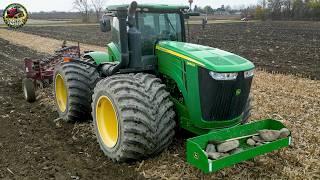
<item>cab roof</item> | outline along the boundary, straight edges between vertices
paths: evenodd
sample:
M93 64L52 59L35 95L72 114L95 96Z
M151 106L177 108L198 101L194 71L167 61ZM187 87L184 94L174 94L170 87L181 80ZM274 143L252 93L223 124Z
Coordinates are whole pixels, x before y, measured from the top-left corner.
M138 4L138 9L145 11L165 11L163 12L172 11L177 11L175 12L183 11L189 9L189 7L188 6L178 5L174 5L156 4ZM127 9L129 6L129 4L124 4L120 5L111 5L106 8L110 11L114 11L127 10Z

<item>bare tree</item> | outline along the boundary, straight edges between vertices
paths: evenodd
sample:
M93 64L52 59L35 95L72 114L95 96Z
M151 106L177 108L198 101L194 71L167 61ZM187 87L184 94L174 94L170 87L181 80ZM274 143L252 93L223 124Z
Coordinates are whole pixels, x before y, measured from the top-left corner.
M88 2L88 0L74 0L73 4L75 9L77 9L79 11L83 18L83 22L88 22L89 20L89 14L90 6Z
M226 11L229 12L232 10L231 6L229 5L228 4L225 8Z
M283 13L283 16L287 18L290 18L292 15L292 2L293 4L292 0L283 0L283 11L282 9Z
M258 1L258 5L259 5L263 8L261 9L266 9L267 5L267 0L260 0Z
M305 15L306 7L305 9L305 4L303 0L294 0L293 5L293 15L295 19L302 19Z
M106 3L105 0L91 0L92 5L94 9L96 16L98 22L103 11L105 3Z
M268 0L268 8L270 9L271 13L272 20L273 19L277 19L281 18L282 7L283 5L283 0Z
M301 20L305 20L309 19L312 20L316 20L320 19L320 0L259 0L258 3L262 8L258 7L256 10L256 14L258 14L260 18L265 17L260 15L264 13L266 18L267 17L274 19L286 19Z

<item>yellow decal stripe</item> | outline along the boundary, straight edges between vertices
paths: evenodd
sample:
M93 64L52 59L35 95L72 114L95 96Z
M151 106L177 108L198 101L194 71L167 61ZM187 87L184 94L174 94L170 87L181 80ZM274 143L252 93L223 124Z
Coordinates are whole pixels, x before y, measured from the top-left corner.
M156 48L157 50L161 50L162 51L173 55L181 58L196 64L203 67L205 66L203 63L199 62L198 61L186 56L181 54L165 48L161 47L157 45Z

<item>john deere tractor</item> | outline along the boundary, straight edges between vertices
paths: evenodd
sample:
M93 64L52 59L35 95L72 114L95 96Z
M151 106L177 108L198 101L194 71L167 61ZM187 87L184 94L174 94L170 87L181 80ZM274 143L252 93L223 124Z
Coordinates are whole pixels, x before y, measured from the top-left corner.
M281 129L283 125L273 120L261 121L257 124L240 125L247 123L251 109L250 89L254 73L255 65L246 59L236 55L219 49L186 42L185 20L189 15L187 6L149 5L144 5L133 2L129 5L123 5L111 6L107 8L108 12L101 21L101 31L111 31L113 41L107 45L107 52L91 52L84 55L82 59L76 59L63 63L56 68L54 80L56 105L61 118L67 121L73 121L92 118L97 138L102 150L108 158L118 162L134 161L150 157L158 154L168 147L174 138L176 126L201 136L188 140L187 147L187 158L189 162L206 172L210 172L272 150L289 145L287 139L271 143L270 147L264 146L248 149L245 155L241 153L225 158L232 158L210 169L210 161L203 150L210 139L225 140L250 134L262 128Z

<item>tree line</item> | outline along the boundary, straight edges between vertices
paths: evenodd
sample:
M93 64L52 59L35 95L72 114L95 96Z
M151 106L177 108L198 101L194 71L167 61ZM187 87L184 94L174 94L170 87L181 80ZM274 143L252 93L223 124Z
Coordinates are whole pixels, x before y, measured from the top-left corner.
M320 20L320 0L261 0L260 4L256 6L253 13L256 17L258 19L263 19L261 20L268 19L279 20L283 19L290 20Z
M105 8L104 5L105 7L106 0L74 0L73 3L75 10L76 10L80 13L83 22L89 22L91 16L93 12L96 18L96 21L100 21L99 20Z
M264 20L268 19L277 20L320 20L320 0L262 0L256 5L252 5L247 7L243 6L238 9L231 9L230 5L223 8L214 9L210 6L206 6L203 8L196 6L194 10L201 13L214 14L217 12L225 11L231 14L236 14L234 13L241 12L241 17L246 17Z

